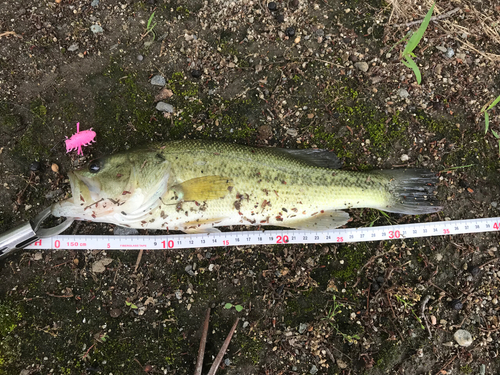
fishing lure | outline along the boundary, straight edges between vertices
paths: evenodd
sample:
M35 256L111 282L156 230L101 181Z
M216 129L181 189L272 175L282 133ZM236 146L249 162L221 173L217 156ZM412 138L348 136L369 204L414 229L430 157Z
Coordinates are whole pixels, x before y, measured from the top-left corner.
M65 141L66 145L67 153L76 149L78 150L78 155L83 155L82 146L86 146L93 142L95 142L94 138L96 137L96 133L92 129L86 130L80 132L79 127L80 123L78 121L77 126L77 133L73 134L70 138Z

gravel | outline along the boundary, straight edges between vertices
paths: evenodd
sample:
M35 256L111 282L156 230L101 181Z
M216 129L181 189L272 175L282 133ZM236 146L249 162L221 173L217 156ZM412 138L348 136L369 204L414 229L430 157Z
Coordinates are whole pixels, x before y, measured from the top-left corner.
M367 72L369 68L368 64L367 63L363 61L359 61L359 62L354 63L354 66L359 70L363 72Z
M473 339L471 334L468 331L461 329L455 332L454 336L453 336L456 342L461 346L465 347L469 346L473 343Z
M174 107L170 104L163 102L158 102L156 106L156 110L169 113L173 113L174 111Z
M161 75L154 75L151 80L151 84L157 86L165 86L166 82L165 78ZM141 61L139 58L138 56L138 60ZM141 56L143 55L138 55Z

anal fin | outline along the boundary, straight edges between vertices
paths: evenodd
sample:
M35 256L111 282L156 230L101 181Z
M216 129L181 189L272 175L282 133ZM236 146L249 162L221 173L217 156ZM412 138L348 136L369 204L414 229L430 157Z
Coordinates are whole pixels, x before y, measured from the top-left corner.
M205 233L209 233L207 234L214 233L219 233L221 232L219 229L211 227L199 227L201 228L192 229L188 229L182 230L186 233L192 234Z
M300 230L309 230L322 231L334 229L339 227L347 223L350 217L348 213L338 210L333 211L329 211L319 214L303 219L290 220L284 221L283 226L289 227Z
M197 220L189 222L184 223L182 231L186 233L218 233L221 231L214 227L222 222L223 218L210 218L212 219Z

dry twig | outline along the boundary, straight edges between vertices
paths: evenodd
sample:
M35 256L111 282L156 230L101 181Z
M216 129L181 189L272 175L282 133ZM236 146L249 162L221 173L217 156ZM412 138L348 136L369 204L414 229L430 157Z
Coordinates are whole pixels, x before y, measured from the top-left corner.
M239 321L239 317L238 317L235 322L225 341L210 369L207 375L215 375L216 372L228 347L232 337L236 329L237 325Z
M196 367L194 375L201 375L203 365L203 361L205 350L209 325L210 313L210 308L208 308L206 313L206 317L203 326L202 336L201 338Z
M451 16L460 10L460 8L456 8L440 15L431 17L430 21L436 21L447 18ZM408 27L414 25L420 24L425 20L423 19L419 20L410 22L393 25L391 26L396 27Z

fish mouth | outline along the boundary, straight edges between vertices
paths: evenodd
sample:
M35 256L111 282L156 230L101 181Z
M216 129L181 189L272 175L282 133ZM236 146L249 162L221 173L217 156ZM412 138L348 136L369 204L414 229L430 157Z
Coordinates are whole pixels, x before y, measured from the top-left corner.
M52 215L59 217L84 217L84 211L87 206L92 203L93 198L92 193L88 184L88 179L81 178L76 172L68 172L72 197L66 199L62 201L53 204L51 208L52 210Z

